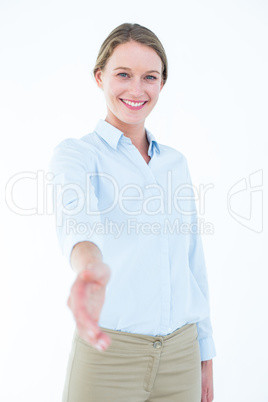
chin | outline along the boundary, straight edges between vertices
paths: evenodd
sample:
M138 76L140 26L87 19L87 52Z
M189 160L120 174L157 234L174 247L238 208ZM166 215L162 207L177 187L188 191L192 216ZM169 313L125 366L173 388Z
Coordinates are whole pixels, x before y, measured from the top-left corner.
M149 114L147 109L147 113L141 114L140 112L140 116L134 114L139 112L137 111L138 112L133 111L135 112L126 113L126 111L118 110L112 110L112 108L107 108L110 112L110 116L112 120L116 120L125 124L129 124L133 125L138 124L142 124L146 121L145 120L150 113Z
M124 123L129 124L139 124L142 122L144 122L147 116L135 116L127 115L124 113L116 113L118 114L113 113L114 118Z
M142 117L144 118L138 118L140 119L134 118L124 118L120 119L119 117L119 121L120 120L126 124L133 124L131 125L137 124L141 124L145 122L146 117Z

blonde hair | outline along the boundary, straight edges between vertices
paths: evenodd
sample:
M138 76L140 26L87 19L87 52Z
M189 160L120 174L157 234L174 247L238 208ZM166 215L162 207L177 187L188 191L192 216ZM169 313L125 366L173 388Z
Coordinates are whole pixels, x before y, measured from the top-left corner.
M162 76L163 84L165 84L167 79L168 73L168 64L166 54L163 46L158 38L152 31L145 27L135 23L123 23L112 31L105 40L101 46L93 71L94 77L97 70L104 70L107 62L116 47L121 44L126 43L132 40L149 47L153 49L158 55L161 59L162 63Z

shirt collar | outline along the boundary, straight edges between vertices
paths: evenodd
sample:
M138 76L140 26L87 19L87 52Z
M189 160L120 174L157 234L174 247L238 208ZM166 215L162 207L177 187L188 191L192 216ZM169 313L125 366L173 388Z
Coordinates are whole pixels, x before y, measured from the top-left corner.
M109 123L104 120L100 119L95 129L95 132L105 140L112 148L116 149L118 144L119 139L120 139L123 134L121 131Z
M96 126L95 131L95 132L103 138L112 148L117 149L118 143L122 136L124 136L124 133L106 121L101 119L100 119ZM161 153L160 152L159 146L155 138L152 133L151 133L146 129L147 138L149 143L148 155L152 157L153 149L154 148L155 148L157 153Z
M150 132L146 129L147 138L149 143L149 147L148 154L151 158L153 153L153 148L155 149L157 153L160 153L160 149L158 143L152 133Z

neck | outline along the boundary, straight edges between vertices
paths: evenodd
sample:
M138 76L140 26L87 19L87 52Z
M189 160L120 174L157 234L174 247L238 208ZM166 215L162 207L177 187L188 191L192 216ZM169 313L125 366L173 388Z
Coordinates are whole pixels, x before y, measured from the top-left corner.
M105 119L105 121L106 121L123 132L125 136L131 139L133 145L143 154L147 154L148 152L149 143L148 142L144 125L144 122L143 122L136 124L129 124L121 121L114 116L112 117L108 115L107 115Z

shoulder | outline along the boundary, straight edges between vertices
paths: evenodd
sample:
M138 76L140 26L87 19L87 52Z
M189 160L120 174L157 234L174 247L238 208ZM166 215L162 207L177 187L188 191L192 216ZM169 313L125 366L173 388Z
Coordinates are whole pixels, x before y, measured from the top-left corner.
M64 139L55 146L54 150L60 150L64 151L69 150L74 150L82 152L92 152L92 153L96 152L96 146L98 139L98 137L95 132L92 132L92 133L85 135L80 138L76 138L72 137Z
M51 171L61 171L65 169L73 169L75 170L79 168L89 170L87 169L92 169L95 167L97 159L97 147L93 145L97 140L96 135L94 132L84 136L80 138L67 138L59 142L53 149L51 158L49 162L49 167Z

